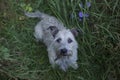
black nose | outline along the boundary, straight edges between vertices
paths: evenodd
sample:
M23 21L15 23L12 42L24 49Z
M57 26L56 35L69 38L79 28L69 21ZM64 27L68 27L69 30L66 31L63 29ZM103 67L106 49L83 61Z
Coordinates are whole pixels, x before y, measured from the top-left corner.
M67 50L68 49L64 48L62 49L61 50L61 55L66 56L67 54Z

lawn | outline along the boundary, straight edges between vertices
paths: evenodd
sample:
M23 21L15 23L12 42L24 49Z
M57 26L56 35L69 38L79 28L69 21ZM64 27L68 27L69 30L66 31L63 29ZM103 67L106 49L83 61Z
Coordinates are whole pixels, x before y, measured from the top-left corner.
M118 0L0 0L0 80L120 80L120 1ZM24 15L24 11L30 11L28 12L37 11L35 10L39 10L50 15L54 16L58 19L63 22L66 27L71 28L75 27L81 29L84 33L76 38L77 40L79 45L78 54L78 61L79 68L76 70L69 68L66 72L62 71L57 68L53 69L50 64L48 58L47 54L46 47L43 43L39 42L40 43L36 42L36 41L33 35L34 29L35 24L40 20L35 18L36 19L29 18ZM82 13L82 16L79 14Z

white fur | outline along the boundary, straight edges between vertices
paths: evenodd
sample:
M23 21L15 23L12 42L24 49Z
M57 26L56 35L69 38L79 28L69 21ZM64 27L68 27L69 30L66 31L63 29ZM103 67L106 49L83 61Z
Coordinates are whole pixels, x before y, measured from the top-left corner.
M55 67L55 65L58 65L60 69L64 70L64 71L68 70L66 69L71 66L72 68L77 69L78 67L76 60L77 62L77 51L78 45L75 39L73 34L72 34L70 30L65 28L62 22L58 21L56 18L43 13L36 11L38 12L32 13L27 13L25 14L29 17L38 17L42 19L35 27L35 31L34 35L36 39L44 42L47 47L48 54L49 60L52 65L52 67ZM55 60L57 57L58 52L56 51L58 51L63 48L66 48L68 51L68 53L72 53L72 55L70 56L63 56L59 58L56 60ZM57 27L59 31L56 35L54 38L50 31L49 29L48 31L49 26L55 26ZM68 43L67 41L69 37L70 38L74 41L72 43ZM56 39L60 38L62 39L61 43L58 43L57 44Z

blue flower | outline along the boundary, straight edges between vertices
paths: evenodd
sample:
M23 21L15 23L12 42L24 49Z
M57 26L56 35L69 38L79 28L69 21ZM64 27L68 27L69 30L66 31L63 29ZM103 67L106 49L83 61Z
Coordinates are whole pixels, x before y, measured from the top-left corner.
M85 13L81 11L79 13L79 18L81 22L83 19L84 18L88 18L89 16L89 14L87 13ZM90 8L91 4L90 2L86 2L85 6L87 6L87 8ZM80 4L80 7L83 8L84 8L84 6L81 2Z
M87 6L85 7L90 8L91 7L91 3L90 2L86 2L86 4L84 6L83 3L81 3L79 4L81 8L85 8L83 7Z
M91 3L90 2L86 2L86 5L89 9L91 5Z
M89 14L88 13L84 13L81 11L80 10L79 15L80 21L82 21L85 16L85 18L89 17Z

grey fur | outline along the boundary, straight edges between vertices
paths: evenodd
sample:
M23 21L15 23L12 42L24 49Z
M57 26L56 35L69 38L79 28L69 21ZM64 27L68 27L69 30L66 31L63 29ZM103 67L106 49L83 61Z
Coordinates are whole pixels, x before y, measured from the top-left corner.
M77 62L77 51L78 45L76 40L75 39L75 38L70 29L66 29L66 27L64 27L63 23L55 18L55 17L47 15L47 14L42 13L38 11L37 11L33 13L25 13L26 16L34 18L34 17L41 18L41 21L35 26L35 30L34 34L35 38L39 41L42 41L47 47L48 55L50 63L51 63L53 68L56 66L54 65L58 65L60 69L64 70L65 71L71 66L72 68L77 69L78 67L76 60ZM64 47L67 51L67 56L65 56L61 55L61 49L63 49ZM72 39L72 42L70 43L66 42L68 41L68 38ZM59 42L57 42L58 37L59 38L62 40Z

